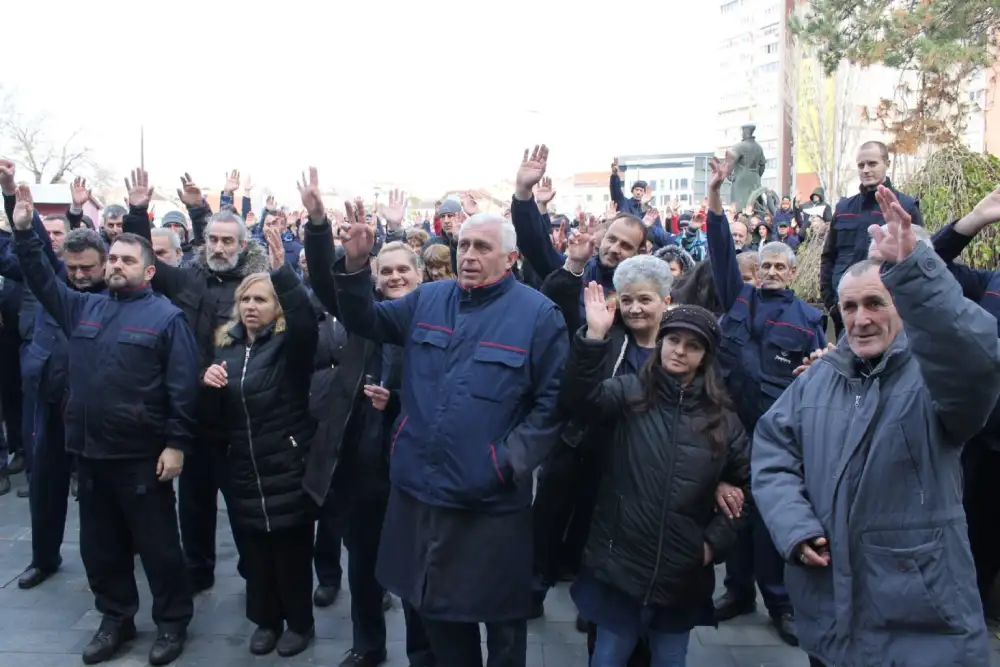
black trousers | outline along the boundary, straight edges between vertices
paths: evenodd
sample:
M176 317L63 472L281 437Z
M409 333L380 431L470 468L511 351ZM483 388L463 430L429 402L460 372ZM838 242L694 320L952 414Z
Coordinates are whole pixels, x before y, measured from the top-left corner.
M287 622L288 629L304 635L313 627L312 584L312 569L314 524L310 522L298 526L272 532L267 532L237 527L239 548L242 555L247 584L246 603L246 617L260 627L282 630Z
M817 659L809 655L809 667L827 667L826 665Z
M201 439L196 444L190 456L185 457L184 470L178 481L178 508L181 537L185 560L192 583L199 590L210 587L214 582L214 572L216 561L217 502L220 482L220 475L226 443L210 439ZM237 545L241 558L243 554L237 538Z
M23 427L22 382L20 367L21 343L19 337L3 334L0 338L0 401L2 401L2 413L5 429L9 454L24 453Z
M29 479L29 498L32 533L32 566L49 571L57 569L61 563L60 551L63 540L68 507L68 497L73 458L66 450L62 405L40 401L35 404L33 449L32 460L36 465Z
M1000 534L996 531L1000 522L1000 505L996 501L994 485L1000 474L1000 453L974 443L966 446L962 453L965 485L963 500L967 518L970 545L976 569L977 583L985 610L994 581L1000 571Z
M193 614L192 596L179 541L173 484L159 481L156 476L156 459L118 460L95 460L81 457L78 461L80 530L80 548L90 587L95 596L96 607L108 620L117 623L132 619L138 610L139 600L134 573L133 547L137 548L153 598L152 617L160 631L179 632L186 628Z
M408 660L410 667L436 667L437 663L435 658L422 620L418 613L407 602L402 601L406 632L405 646Z
M481 638L478 623L461 623L428 619L424 618L423 623L438 667L482 667ZM526 667L526 620L486 623L487 637L487 667Z
M376 493L370 497L358 497L352 502L345 535L345 542L348 552L348 580L351 596L351 615L353 630L353 649L362 654L386 650L386 630L385 617L382 605L384 590L375 577L375 568L381 534L388 498Z
M329 493L320 511L316 526L314 553L314 568L319 585L341 588L343 575L341 563L341 552L344 539L344 532L348 514L344 499L333 493Z

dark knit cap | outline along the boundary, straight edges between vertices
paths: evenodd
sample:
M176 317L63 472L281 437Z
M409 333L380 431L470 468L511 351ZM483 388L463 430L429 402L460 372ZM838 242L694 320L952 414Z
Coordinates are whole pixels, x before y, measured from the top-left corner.
M172 225L178 225L184 227L188 226L187 225L186 217L179 211L170 211L163 215L161 222L161 226Z
M446 199L441 204L437 212L438 215L451 214L457 214L462 211L462 207L460 203L453 199Z
M659 328L659 337L663 336L671 329L684 329L697 334L704 340L709 351L714 352L720 341L720 331L716 316L706 309L699 306L683 304L668 310Z
M647 182L642 180L638 180L633 183L632 188L632 189L639 188L646 189L647 187Z

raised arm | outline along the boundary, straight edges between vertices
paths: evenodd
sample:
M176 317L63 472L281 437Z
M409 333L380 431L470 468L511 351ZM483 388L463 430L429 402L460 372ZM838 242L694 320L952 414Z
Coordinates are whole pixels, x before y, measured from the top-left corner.
M375 304L370 264L370 256L375 241L373 233L366 221L363 204L359 199L356 207L349 202L345 202L347 227L343 244L345 257L334 265L332 278L334 283L333 295L322 296L319 292L315 292L325 307L336 304L338 317L347 331L377 342L403 346L412 321L419 290L414 291L402 298ZM329 264L316 254L319 248L315 247L311 256L309 243L328 243L332 253L332 239L322 229L323 225L329 230L318 182L318 174L315 167L310 167L308 181L305 176L298 186L304 207L309 212L310 226L307 235L306 256L312 272L314 291L317 287L316 279L326 280ZM314 220L323 220L319 234L313 240ZM313 256L319 264L313 265Z
M937 415L952 444L959 447L984 426L1000 394L1000 342L997 337L997 320L979 306L963 297L961 287L935 252L924 244L918 243L912 231L910 217L888 189L880 187L878 194L888 230L885 234L873 225L873 237L883 257L894 257L896 261L884 267L882 278L905 325L910 351L918 363ZM956 350L962 350L960 355L952 354Z
M88 295L70 290L64 282L58 279L49 260L43 255L42 242L32 224L34 214L33 201L28 186L22 185L17 188L17 200L12 219L14 229L15 253L26 283L40 303L53 317L68 337L76 326Z
M283 256L272 260L271 279L285 318L287 345L290 368L307 376L311 373L319 336L319 322L307 291L299 279L291 265L284 261ZM281 248L276 252L283 255Z
M618 157L613 159L611 175L609 181L609 189L611 201L616 205L616 210L623 212L627 210L626 203L626 198L623 191L622 182L619 172L619 168Z
M708 253L711 258L712 276L720 304L727 313L732 308L743 287L743 280L736 256L735 248L728 220L724 212L721 197L721 187L732 170L733 164L731 155L724 161L714 158L710 160L711 176L709 186L707 222L707 239Z
M516 425L503 441L495 445L496 465L505 482L512 481L516 486L531 485L534 471L547 457L558 442L563 423L558 414L557 405L568 349L565 325L559 312L554 306L549 306L534 324L535 332L532 340L531 357L531 382L535 389L531 410L520 424Z
M758 422L754 431L751 459L751 486L754 502L771 535L775 547L786 562L792 559L798 545L807 540L823 536L825 531L812 506L806 489L799 428L798 404L802 386L813 376L806 375L788 388Z
M525 150L523 159L516 178L516 186L511 208L511 219L517 233L518 248L540 277L544 278L562 266L564 259L553 247L539 208L534 199L533 189L543 178L547 165L548 150L545 145L535 147L533 151Z
M310 216L307 225L304 242L306 258L309 269L311 286L314 294L328 313L335 318L339 319L339 307L337 302L336 291L333 275L333 268L335 257L332 228L329 219L324 215L317 224Z
M607 334L614 322L616 307L615 302L607 303L602 286L593 282L585 288L583 299L587 325L574 335L559 402L561 410L570 416L583 418L608 417L622 412L626 406L624 387L620 379L603 379L603 372L607 355L611 353Z
M191 452L195 439L196 419L198 403L198 381L200 377L199 358L200 353L194 335L183 316L179 314L170 321L165 331L165 376L169 405L166 427L167 445L171 448L177 449L187 454Z
M151 243L151 227L147 209L152 198L153 190L149 183L148 173L141 169L136 169L131 172L131 182L126 178L129 194L129 210L123 219L123 232L136 234ZM153 290L174 302L185 287L187 271L183 268L171 266L157 259L155 263L156 271L151 282Z

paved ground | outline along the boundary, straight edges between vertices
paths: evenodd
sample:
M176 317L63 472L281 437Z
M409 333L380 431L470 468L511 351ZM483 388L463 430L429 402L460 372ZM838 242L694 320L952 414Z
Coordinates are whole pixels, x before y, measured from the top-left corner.
M64 567L53 579L31 591L18 590L15 580L30 560L30 525L27 501L12 493L0 498L0 667L75 667L81 664L79 653L97 628L98 620L79 556L77 510L73 502L63 551ZM294 667L336 667L350 646L349 596L346 591L332 608L317 611L317 640L308 651L290 660L276 657L252 658L245 647L253 626L243 617L243 581L236 574L236 553L224 514L220 514L219 559L215 588L197 598L186 651L177 663L178 667L232 667L248 665ZM688 663L690 667L806 667L807 661L802 653L781 643L763 616L755 615L725 624L718 629L698 628L692 636ZM544 619L529 623L528 667L584 667L587 663L584 637L574 630L575 611L564 585L551 594ZM125 655L108 665L135 667L145 664L154 629L149 617L150 599L144 583L140 583L142 603L136 620L140 635ZM390 667L405 667L403 614L397 605L388 615ZM19 476L14 487L23 484Z

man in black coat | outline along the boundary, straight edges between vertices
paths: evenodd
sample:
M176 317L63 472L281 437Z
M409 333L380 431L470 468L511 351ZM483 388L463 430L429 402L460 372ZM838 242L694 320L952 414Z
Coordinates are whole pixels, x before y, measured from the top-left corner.
M80 549L98 611L104 615L100 627L82 654L85 665L110 660L136 634L134 618L139 602L133 571L133 546L139 551L153 597L152 615L159 631L148 658L152 665L166 665L181 655L193 606L179 542L172 480L182 472L185 451L190 451L194 438L198 356L194 339L180 310L153 293L148 284L156 270L151 245L133 234L120 234L110 248L105 269L109 295L78 293L59 280L42 251L42 243L32 226L33 204L28 186L19 186L14 216L15 248L27 285L69 338L69 399L65 410L67 449L79 457Z
M205 221L208 208L204 204L189 206L194 239L205 238L196 255L196 261L188 266L173 267L158 260L151 284L153 289L167 298L183 311L198 343L200 369L206 369L213 359L215 330L233 316L235 289L247 275L268 270L268 261L263 249L257 242L248 240L246 227L241 217L231 210L222 210ZM220 460L225 451L227 428L214 420L208 390L202 390L198 419L197 446L179 483L179 514L182 543L195 592L213 587L214 581L217 504ZM146 172L136 170L130 194L130 209L124 220L124 230L150 240L151 234L147 210L151 190ZM201 191L189 179L184 182L183 200L201 201Z

